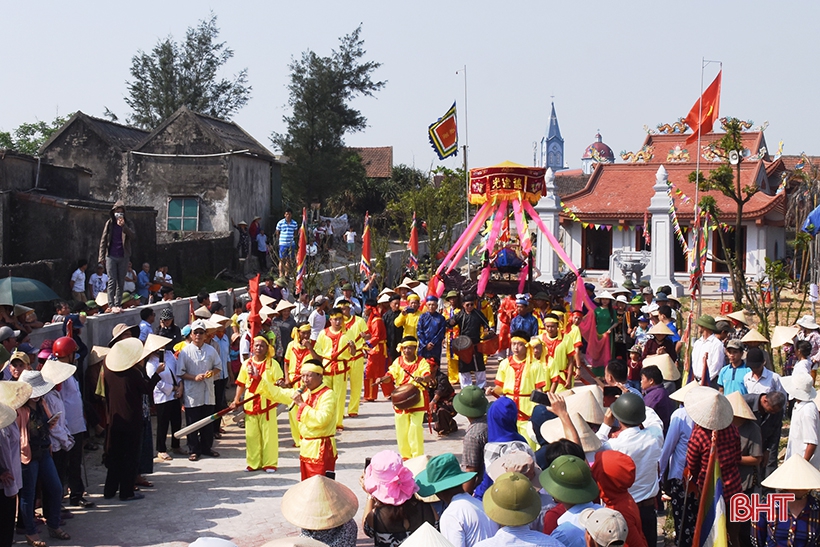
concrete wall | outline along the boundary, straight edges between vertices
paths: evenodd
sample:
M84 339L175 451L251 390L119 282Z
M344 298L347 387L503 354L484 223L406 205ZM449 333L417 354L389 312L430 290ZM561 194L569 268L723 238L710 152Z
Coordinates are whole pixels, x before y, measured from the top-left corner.
M213 239L185 240L158 244L156 248L156 266L167 265L169 269L169 273L175 281L186 282L191 279L204 276L213 276L224 268L236 269L238 262L238 255L234 246L232 234L227 234L222 237Z
M227 210L217 212L213 222L219 231L235 231L230 224L231 217L236 222L243 221L250 223L253 218L258 215L262 218L262 226L268 235L272 235L278 218L272 217L271 202L271 164L266 161L246 156L235 155L230 157L229 164L229 202Z
M27 190L33 187L37 171L37 160L29 156L15 154L14 152L4 151L0 157L0 190L13 191L18 191Z

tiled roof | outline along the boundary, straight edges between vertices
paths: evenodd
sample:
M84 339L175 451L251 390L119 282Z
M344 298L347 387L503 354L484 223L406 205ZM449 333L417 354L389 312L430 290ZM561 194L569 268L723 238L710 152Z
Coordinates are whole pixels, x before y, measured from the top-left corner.
M584 188L589 180L589 176L584 174L582 169L575 169L571 170L563 170L555 172L555 179L556 193L561 197L576 193Z
M674 133L672 134L648 134L642 146L653 146L653 158L647 163L654 164L665 164L673 163L666 157L678 147L683 150L687 150L689 154L689 163L696 163L695 151L697 147L697 141L687 145L686 140L692 133L681 134ZM742 137L742 145L753 155L757 155L762 147L766 145L762 132L743 132ZM723 133L709 133L704 135L701 145L705 146L722 138ZM766 160L770 159L767 152ZM703 158L700 163L703 164ZM687 163L683 161L679 163Z
M658 165L646 164L598 164L584 189L563 199L564 204L582 220L605 219L642 219L653 195ZM744 206L744 218L758 218L783 205L783 194L770 196L758 191ZM674 186L694 201L695 195L694 184L689 182L688 177L695 167L690 164L666 164L665 168ZM757 184L765 175L762 162L743 162L741 166L741 183L743 187ZM735 211L736 206L734 201L718 192L712 191L707 194L714 196L720 210L726 214ZM685 204L673 193L678 216L683 220L691 220L693 216L693 203Z
M794 170L797 165L803 162L803 155L782 155L779 159L783 161L785 168L789 170ZM820 156L807 156L810 162L815 166L820 167Z
M368 178L390 178L392 174L393 162L393 146L387 146L385 147L351 147L350 150L357 152L360 156Z
M114 122L93 117L86 114L78 110L71 118L42 145L39 150L41 154L62 133L77 120L81 120L95 133L110 146L122 152L135 149L149 133L140 129L119 124Z

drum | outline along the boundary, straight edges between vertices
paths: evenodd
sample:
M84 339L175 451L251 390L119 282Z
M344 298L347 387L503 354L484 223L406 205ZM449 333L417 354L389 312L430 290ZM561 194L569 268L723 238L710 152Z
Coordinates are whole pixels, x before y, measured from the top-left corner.
M469 337L462 335L454 338L451 344L452 351L456 354L461 361L468 363L473 361L474 347L472 342Z
M408 410L417 406L421 400L421 394L418 388L411 384L405 384L398 387L392 392L391 399L393 406L401 410Z
M476 345L476 349L482 354L487 356L494 355L499 349L500 340L497 334L492 331L488 331L485 335L484 339L480 343Z

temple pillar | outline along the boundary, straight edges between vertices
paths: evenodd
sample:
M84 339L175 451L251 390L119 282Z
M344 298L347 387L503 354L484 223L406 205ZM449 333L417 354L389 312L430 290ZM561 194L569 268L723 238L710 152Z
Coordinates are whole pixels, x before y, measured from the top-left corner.
M542 197L534 208L541 220L558 240L560 235L560 215L561 209L560 200L555 190L555 176L552 169L548 168L545 175L546 195ZM537 243L536 265L541 274L536 281L547 282L554 281L559 275L559 259L552 246L542 232L538 230Z
M650 264L650 282L653 289L663 285L670 285L674 296L681 296L684 291L683 286L674 280L674 245L680 244L675 240L671 219L669 214L670 204L667 188L668 171L661 165L656 174L656 181L653 188L654 193L647 211L651 214L651 246L652 258Z

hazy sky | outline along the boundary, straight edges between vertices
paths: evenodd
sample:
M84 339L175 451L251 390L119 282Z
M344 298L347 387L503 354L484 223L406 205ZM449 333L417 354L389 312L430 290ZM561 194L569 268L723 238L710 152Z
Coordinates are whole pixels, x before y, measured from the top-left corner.
M439 163L427 139L426 129L457 100L461 145L468 136L470 168L509 160L532 165L533 143L543 136L548 124L550 96L554 97L569 166L580 167L580 157L598 129L615 152L639 149L645 135L643 127L683 118L699 95L702 57L724 61L721 114L770 123L765 136L772 152L782 138L786 153L820 153L820 147L811 136L818 128L818 19L820 2L699 1L695 2L470 1L430 2L290 1L205 2L144 0L137 3L92 1L72 2L4 2L0 23L5 48L0 75L0 129L9 131L21 123L79 110L100 117L107 106L124 120L129 112L123 100L132 56L140 49L150 50L158 40L170 34L179 39L212 9L217 15L222 39L236 52L225 72L232 74L247 66L253 91L250 102L233 119L266 146L272 131L284 132L289 60L309 48L324 56L361 22L368 59L383 63L374 76L388 83L376 97L355 101L369 122L367 130L347 137L347 144L358 146L394 146L394 161L426 169ZM455 71L467 65L467 109L464 105L464 78ZM717 73L716 64L705 68L706 86ZM452 167L461 163L461 154L444 162Z

